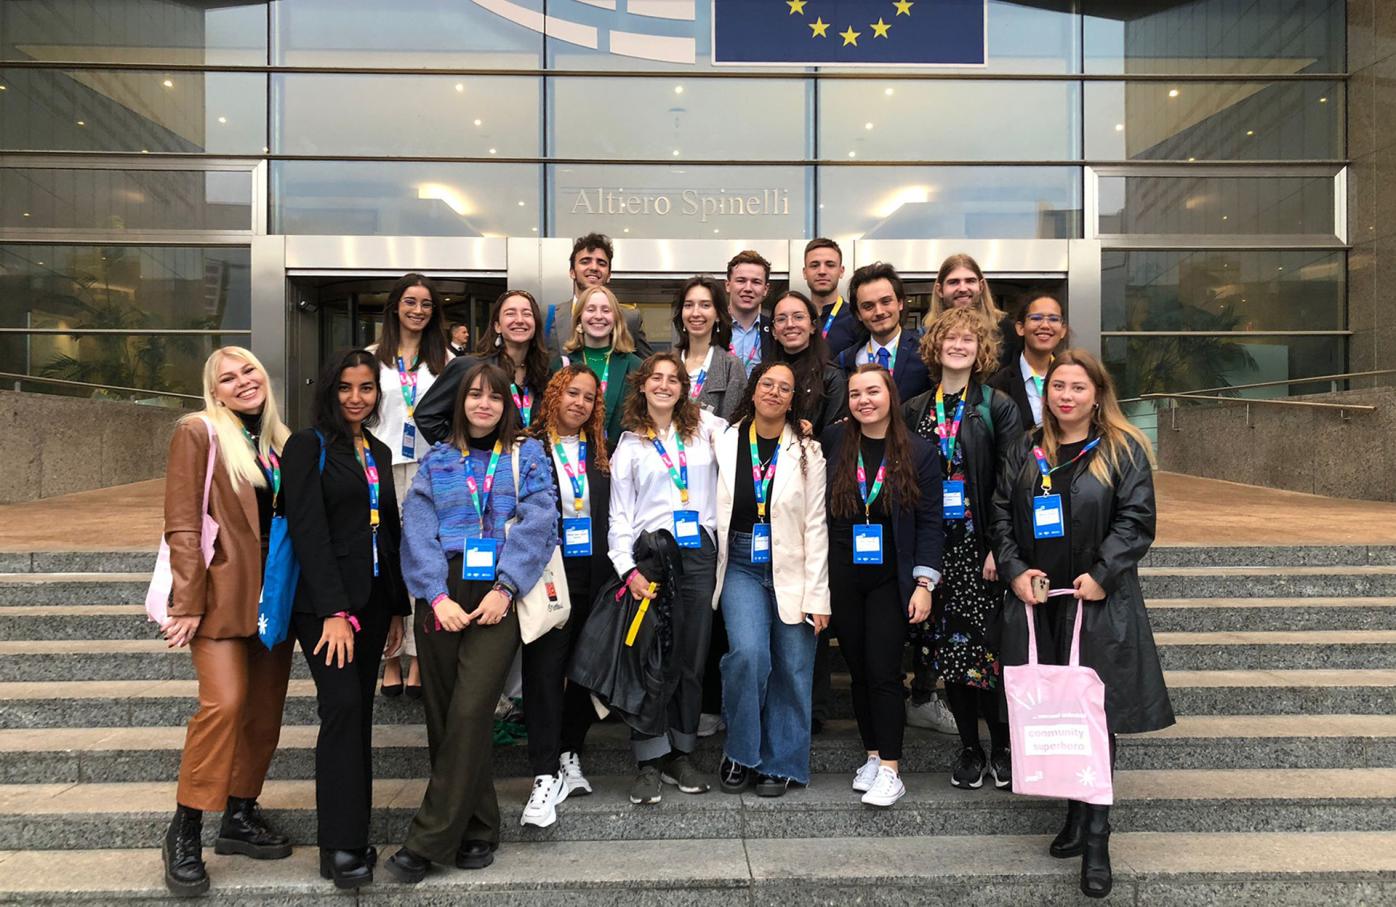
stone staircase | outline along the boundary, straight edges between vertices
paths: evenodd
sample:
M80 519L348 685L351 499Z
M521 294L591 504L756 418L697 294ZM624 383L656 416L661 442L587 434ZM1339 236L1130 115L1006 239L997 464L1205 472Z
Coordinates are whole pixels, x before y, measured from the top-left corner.
M1121 739L1112 845L1116 882L1112 900L1133 903L1396 903L1396 548L1156 548L1142 576L1179 723L1165 732ZM632 766L623 729L611 723L594 728L584 763L597 793L565 802L550 830L521 829L516 822L531 782L522 745L498 750L496 762L507 844L486 872L439 871L413 890L386 877L355 895L338 893L315 872L313 785L314 689L297 653L281 745L261 802L299 846L290 860L264 864L207 852L215 899L240 904L356 898L366 903L611 904L1079 903L1076 862L1048 858L1045 844L1060 822L1060 805L993 790L955 791L946 777L958 750L955 739L911 729L903 767L909 795L891 811L865 809L847 784L862 755L850 716L846 677L835 675L835 720L814 740L814 784L777 800L725 795L683 796L669 788L657 808L632 808L624 796ZM186 721L197 691L188 654L165 649L139 606L151 555L89 553L0 555L0 902L102 903L164 899L157 843L168 820ZM380 700L376 714L374 838L392 851L421 798L427 767L419 705L406 700ZM715 771L721 742L702 741L699 765Z

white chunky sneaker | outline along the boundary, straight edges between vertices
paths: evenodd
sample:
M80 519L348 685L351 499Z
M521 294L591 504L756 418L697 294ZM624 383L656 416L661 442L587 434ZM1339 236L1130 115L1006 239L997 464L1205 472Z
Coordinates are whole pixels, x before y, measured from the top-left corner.
M945 735L957 735L958 731L954 718L941 695L934 695L924 703L915 706L908 701L906 707L906 723L910 726L928 729Z
M866 792L870 790L876 780L881 763L880 757L871 754L865 763L856 772L852 785L853 791Z
M540 775L535 777L533 788L528 801L522 813L520 823L522 827L530 825L541 828L549 827L556 822L556 805L560 802L564 784L563 779L557 775Z
M573 752L566 752L560 756L560 772L564 782L563 798L573 795L587 795L593 792L590 784L583 773L578 753Z
M905 795L905 788L897 772L887 766L883 765L878 768L877 775L871 787L862 798L862 804L880 807L890 807Z

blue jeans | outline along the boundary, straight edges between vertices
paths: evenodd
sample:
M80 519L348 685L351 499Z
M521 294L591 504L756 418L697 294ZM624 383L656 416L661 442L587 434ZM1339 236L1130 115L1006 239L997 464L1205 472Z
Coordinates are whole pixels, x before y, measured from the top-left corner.
M727 626L729 649L721 661L724 718L727 725L725 755L734 762L762 773L804 784L809 782L811 699L816 636L812 628L804 622L794 625L782 623L778 614L770 564L753 565L750 560L751 534L732 532L720 607Z

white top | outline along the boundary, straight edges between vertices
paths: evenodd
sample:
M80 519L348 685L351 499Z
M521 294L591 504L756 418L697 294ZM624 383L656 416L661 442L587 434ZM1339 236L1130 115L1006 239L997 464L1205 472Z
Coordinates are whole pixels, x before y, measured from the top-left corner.
M572 470L583 482L582 510L579 514L574 507L575 498L572 485L554 447L550 436L542 440L550 450L554 465L556 482L561 503L561 510L564 518L591 517L591 483L585 480L585 471L578 463L579 435L566 435L559 438ZM588 458L595 457L595 442L588 440Z
M622 578L634 568L633 544L640 533L662 529L675 532L674 512L681 509L697 510L700 525L716 535L717 466L713 448L717 437L728 427L725 419L701 410L697 436L684 444L688 478L689 500L686 506L682 503L679 491L655 448L647 438L629 431L622 433L611 461L611 488L608 539L608 555ZM659 438L677 471L679 466L673 426Z
M859 344L857 354L855 358L855 365L877 364L877 351L884 348L888 351L890 362L895 365L901 334L901 329L884 345L869 337L867 341Z
M1019 359L1021 377L1026 386L1026 394L1032 413L1034 425L1040 425L1042 421L1042 397L1037 383L1034 379L1034 373L1024 354L1020 354Z
M402 384L396 366L389 366L379 362L382 398L378 412L378 422L370 431L392 450L393 464L398 465L412 461L402 455L402 436L407 416ZM415 401L419 404L438 377L430 372L425 360L421 360L416 370L417 382ZM415 441L413 460L421 461L432 446L418 431ZM370 352L376 352L377 344L365 348ZM447 357L448 362L454 357L448 350Z

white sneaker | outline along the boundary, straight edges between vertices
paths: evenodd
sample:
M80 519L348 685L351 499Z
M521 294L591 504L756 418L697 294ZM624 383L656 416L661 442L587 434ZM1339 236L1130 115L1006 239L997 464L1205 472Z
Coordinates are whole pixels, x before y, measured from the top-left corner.
M560 756L560 773L564 783L563 798L572 795L587 795L593 792L590 784L583 773L578 753L573 752L566 752Z
M880 807L890 807L905 795L906 791L897 772L887 766L883 765L878 768L876 778L871 787L861 799L863 804Z
M530 825L541 828L549 827L556 822L556 805L563 799L562 794L565 789L563 779L557 775L540 775L535 777L533 788L528 801L522 813L520 823L522 827Z
M866 762L856 772L852 785L853 791L866 792L871 789L877 777L881 763L880 756L869 755Z
M958 731L954 718L942 696L934 695L924 703L915 706L908 700L906 707L906 723L910 726L927 729L946 735L957 735Z
M700 719L696 733L699 738L710 737L721 731L725 730L726 726L720 714L706 713L701 713Z

